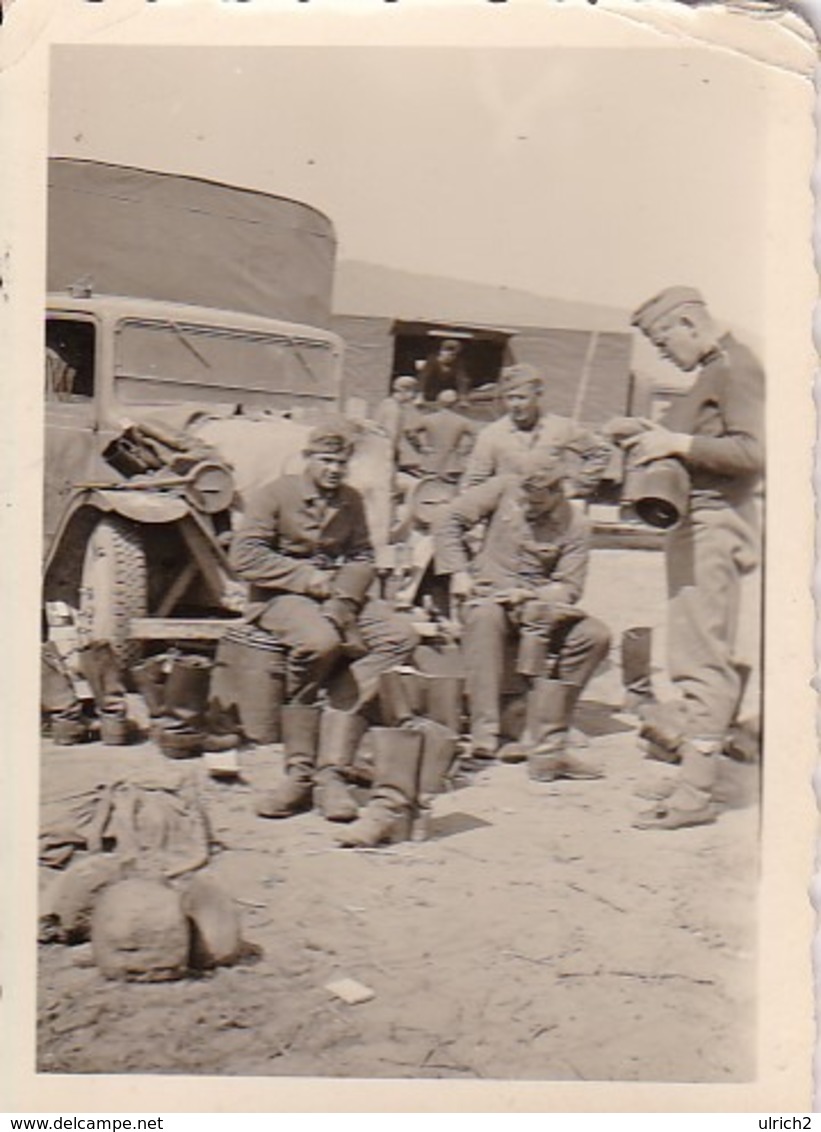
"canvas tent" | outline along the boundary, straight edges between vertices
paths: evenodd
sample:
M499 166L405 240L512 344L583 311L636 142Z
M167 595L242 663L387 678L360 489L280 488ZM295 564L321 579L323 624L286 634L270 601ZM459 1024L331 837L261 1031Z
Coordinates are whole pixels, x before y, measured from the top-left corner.
M297 201L195 178L91 161L51 158L48 173L48 291L57 292L87 286L97 294L119 295L200 305L322 327L329 325L336 243L332 222L316 209Z

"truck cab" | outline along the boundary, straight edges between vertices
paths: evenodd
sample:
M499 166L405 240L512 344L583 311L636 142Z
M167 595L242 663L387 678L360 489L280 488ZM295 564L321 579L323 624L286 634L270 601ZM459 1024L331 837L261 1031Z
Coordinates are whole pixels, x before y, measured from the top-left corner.
M237 615L241 602L224 553L238 500L233 477L234 456L204 437L209 423L231 420L234 434L243 435L242 423L265 421L274 430L317 410L336 408L340 393L342 341L335 333L319 328L245 313L149 299L94 294L85 287L82 292L48 295L45 331L45 387L46 461L44 484L44 602L69 608L82 638L109 640L125 664L136 660L146 639L210 637L223 631L225 618ZM151 468L123 460L123 441L136 436L148 443ZM275 474L280 452L271 444L270 471Z

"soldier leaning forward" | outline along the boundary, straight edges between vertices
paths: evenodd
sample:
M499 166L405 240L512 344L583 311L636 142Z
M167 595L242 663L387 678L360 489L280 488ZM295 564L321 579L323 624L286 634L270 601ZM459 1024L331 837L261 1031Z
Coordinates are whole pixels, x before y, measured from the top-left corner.
M599 777L599 773L566 750L570 716L580 693L610 647L607 627L575 606L584 586L589 552L589 529L586 519L576 512L564 494L565 467L560 452L540 447L524 457L521 474L498 476L467 490L449 506L437 530L437 569L451 576L451 595L464 601L464 654L471 714L472 759L494 759L499 744L501 695L507 640L519 638L519 672L534 677L529 698L529 747L526 752L530 777L540 780ZM476 522L489 520L482 548L470 563L464 538Z

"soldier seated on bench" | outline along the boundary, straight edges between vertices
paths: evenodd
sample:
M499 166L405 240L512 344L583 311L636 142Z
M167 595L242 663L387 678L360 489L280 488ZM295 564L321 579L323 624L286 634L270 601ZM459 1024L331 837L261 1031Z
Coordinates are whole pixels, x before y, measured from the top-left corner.
M286 702L282 718L287 777L282 789L261 805L267 816L287 816L311 805L314 782L320 787L318 802L325 817L350 821L358 812L344 785L343 767L329 763L316 771L319 713L316 703L319 691L342 655L355 656L351 665L357 688L357 699L349 715L353 715L377 694L380 674L408 661L418 639L408 619L396 613L387 602L368 597L375 574L374 555L361 494L344 482L353 448L352 430L343 418L331 418L311 430L304 452L305 466L302 473L282 476L261 488L249 501L245 519L231 547L231 562L238 575L250 584L248 619L274 635L286 651Z
M499 745L501 696L506 641L519 636L519 672L534 678L529 695L530 744L526 754L531 779L596 778L601 774L566 749L571 713L585 685L609 649L610 633L604 624L586 614L576 604L583 591L589 555L589 525L565 497L565 464L560 450L536 448L524 458L521 473L495 477L465 491L446 508L436 529L437 571L450 575L451 598L464 603L463 647L471 721L471 759L478 763L495 759ZM488 522L479 554L470 562L466 546L467 533L482 519Z

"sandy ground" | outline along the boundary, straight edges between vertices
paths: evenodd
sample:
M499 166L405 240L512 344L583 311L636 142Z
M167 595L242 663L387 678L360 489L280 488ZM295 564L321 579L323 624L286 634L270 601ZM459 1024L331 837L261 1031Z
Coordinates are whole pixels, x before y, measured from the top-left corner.
M601 781L532 785L521 766L494 766L466 786L437 799L431 840L366 852L335 848L333 827L312 813L281 822L258 820L251 811L251 789L274 778L278 761L270 750L245 754L242 784L226 785L208 780L197 760L184 765L198 777L220 849L207 869L239 902L244 937L259 953L238 965L173 983L144 985L107 982L92 964L89 945L40 947L38 1069L66 1073L167 1073L422 1078L739 1082L755 1076L755 906L758 860L757 769L726 762L721 772L730 807L715 825L668 833L633 830L634 787L647 768L636 743L635 720L618 712L621 696L618 668L611 663L590 684L577 721L607 776ZM664 622L661 556L636 550L596 552L584 605L618 632L630 625ZM169 764L149 742L133 748L58 747L44 743L43 796ZM346 976L374 990L371 1001L352 1006L332 997L325 984ZM663 631L655 636L656 660L663 661Z

